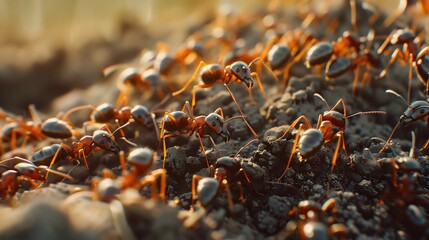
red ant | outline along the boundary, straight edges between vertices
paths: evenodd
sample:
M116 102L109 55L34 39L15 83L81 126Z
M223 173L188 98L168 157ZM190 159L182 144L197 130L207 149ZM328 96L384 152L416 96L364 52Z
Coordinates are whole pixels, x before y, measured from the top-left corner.
M324 112L323 114L319 114L318 122L315 129L312 127L310 122L307 117L303 115L296 119L284 133L275 141L279 141L281 139L302 120L303 120L305 124L300 124L296 136L287 165L282 175L278 178L278 182L284 176L289 168L293 155L297 152L300 162L311 157L325 144L325 145L337 140L336 146L332 160L331 172L333 172L340 147L344 152L348 160L344 136L345 127L346 123L346 119L364 114L385 114L385 112L379 111L358 112L351 115L347 115L345 104L342 98L333 106L335 107L330 108L327 102L321 95L316 93L315 96L321 99L329 110ZM333 110L341 104L343 108L343 113Z
M296 220L289 221L286 227L287 231L287 235L286 239L292 238L301 239L332 239L330 238L340 239L344 238L347 232L347 227L342 223L335 223L335 219L328 217L328 213L336 213L336 206L337 202L334 198L330 198L321 206L319 203L312 200L306 200L299 202L298 206L294 207L289 213L290 217L295 215Z
M65 139L74 136L79 136L79 132L74 130L71 124L69 124L68 117L74 111L90 107L87 105L81 106L71 109L57 118L50 118L42 122L35 109L34 105L30 105L29 110L32 120L30 121L26 121L19 117L0 109L0 117L8 118L11 122L3 126L1 130L1 137L3 142L10 142L10 147L13 151L16 147L18 135L25 136L20 146L25 146L28 140L31 138L37 141L43 140L49 137L50 138Z
M410 150L408 156L402 156L398 155L391 158L383 158L378 160L379 164L391 164L392 185L384 194L381 200L384 203L391 206L394 212L393 214L397 215L396 219L404 219L405 224L413 226L413 231L408 232L412 235L415 234L421 234L421 231L424 226L424 213L415 205L421 205L427 208L429 205L429 200L422 195L428 194L429 190L420 190L416 188L416 181L421 168L420 163L414 158L415 138L414 131L411 132L412 138L412 145Z
M240 114L244 115L233 94L227 84L231 82L238 83L242 82L246 84L247 88L252 99L251 87L253 86L254 82L253 78L255 78L262 93L267 100L267 97L258 74L255 72L251 72L250 67L256 62L262 59L259 58L255 58L248 66L245 62L239 61L235 62L223 68L220 64L208 64L203 61L201 61L191 78L182 88L172 93L172 96L176 96L180 94L186 90L193 81L197 79L199 73L203 84L193 85L192 96L192 110L196 104L196 100L195 96L197 88L209 88L217 84L222 84L225 86L236 105L240 113ZM265 67L266 65L263 63Z
M124 125L118 128L112 133L106 124L99 128L100 129L94 131L92 135L86 135L81 138L78 142L73 142L71 147L63 143L61 143L59 147L56 143L50 147L58 149L54 152L53 148L50 150L45 148L40 150L47 154L40 154L39 155L37 151L33 156L35 161L42 161L42 159L48 159L54 154L50 163L49 168L51 168L60 153L62 154L66 152L67 159L83 158L86 168L89 169L87 158L94 150L93 148L95 147L118 154L120 149L119 150L119 146L114 139L113 135L118 131L126 125ZM136 145L126 140L123 136L122 138L129 144ZM101 129L105 127L107 131Z
M393 94L399 98L402 99L403 102L408 105L408 107L400 117L397 123L393 129L391 134L387 140L384 146L380 149L379 154L380 154L385 150L393 136L397 128L401 125L406 126L410 124L426 117L429 116L429 102L420 100L412 102L409 106L406 100L400 95L394 91L392 90L386 90L387 93L389 93ZM421 151L429 146L429 139L428 139L420 151ZM428 126L429 124L429 117L427 120Z
M111 104L105 103L98 106L92 111L91 116L91 121L97 123L101 123L106 124L110 122L120 124L124 124L121 128L125 127L127 125L131 124L131 122L136 122L142 126L149 128L154 128L156 132L157 138L159 135L158 128L155 121L155 114L148 110L146 106L140 105L136 105L132 108L128 106L122 107L116 110ZM91 124L91 122L86 122L84 126ZM125 134L120 129L122 136ZM163 102L159 103L162 104Z
M166 144L165 139L171 137L175 137L186 134L192 135L195 131L202 150L205 154L205 150L201 138L209 138L213 145L216 146L211 136L205 133L206 128L222 137L225 142L229 141L230 135L226 125L226 123L232 120L241 118L245 123L256 139L259 138L249 124L245 121L245 117L242 115L232 117L224 121L224 115L221 108L216 109L214 112L207 115L194 116L192 108L189 102L186 101L181 111L165 112L162 122L161 127L160 139L162 139L164 156L163 163L163 169L165 169L166 149ZM209 166L207 155L205 155L206 158L207 166Z
M7 195L12 196L16 193L21 182L25 181L29 182L32 186L37 188L43 185L48 177L48 172L70 180L73 180L71 176L51 169L46 166L37 166L32 162L26 159L17 156L0 161L0 168L4 168L8 170L2 172L0 182L0 194L4 199ZM41 184L38 184L34 181L41 181Z
M125 157L125 153L122 151L119 152L119 157L122 170L122 176L118 177L109 169L103 170L103 178L115 179L115 182L109 181L107 185L113 187L117 185L118 191L113 192L118 194L120 190L124 190L128 188L132 188L143 187L147 185L151 185L152 199L158 199L158 188L159 190L159 196L162 201L165 201L166 179L166 169L158 169L147 174L151 168L156 157L156 154L150 148L136 148L129 153L127 157ZM102 191L107 188L102 186L104 180L95 180L92 184L97 190L98 198L107 201L113 199L112 193L109 191ZM157 186L157 178L161 179L160 185L159 189ZM130 170L128 170L126 165L127 161L131 166Z
M429 85L427 69L429 68L429 62L426 56L429 52L429 47L427 46L420 49L418 45L419 38L410 30L406 29L398 29L393 31L386 39L380 47L377 52L378 54L382 54L387 47L389 43L393 45L401 45L403 48L397 48L392 52L391 57L389 61L386 65L383 71L381 72L379 77L381 78L385 76L390 65L394 63L398 58L400 58L409 63L408 76L408 91L407 102L409 105L410 101L411 84L412 76L412 68L415 68L422 83L426 85L425 93L427 94L429 91Z

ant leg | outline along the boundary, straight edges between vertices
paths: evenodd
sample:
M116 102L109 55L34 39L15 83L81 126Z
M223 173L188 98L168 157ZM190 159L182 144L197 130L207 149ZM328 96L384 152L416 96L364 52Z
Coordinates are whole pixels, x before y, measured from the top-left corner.
M29 107L28 107L31 118L33 121L33 122L41 124L42 122L41 118L40 118L39 114L38 114L34 104L30 104Z
M126 175L125 174L127 170L126 165L125 154L123 150L121 150L118 155L119 155L119 158L122 171L122 175Z
M61 148L65 147L64 148L69 154L70 156L73 152L73 151L70 147L63 143L61 143L54 155L49 166L48 167L49 170L53 165L55 163L55 159L56 160L61 149ZM46 180L48 178L49 172L47 172L46 176Z
M350 0L351 14L351 20L352 28L354 33L358 34L357 21L357 13L356 4L356 0Z
M393 30L386 38L380 47L378 48L377 53L379 55L381 55L384 51L390 42L394 33Z
M263 95L265 100L267 100L268 99L264 89L262 85L261 81L258 74L256 72L252 72L251 75L252 77L256 78L258 85L258 86L261 91Z
M419 151L419 153L423 151L424 149L428 148L429 144L429 139L428 139Z
M352 94L354 95L356 94L356 90L357 84L359 80L360 67L359 65L355 68L354 73L354 75L352 85Z
M379 78L384 78L387 73L388 68L391 66L398 57L401 52L402 51L398 48L396 49L395 49L391 56L391 58L382 71L379 76Z
M246 172L243 168L240 168L240 169L235 176L238 176L239 174L243 174L249 184L250 185L251 185L255 192L259 195L263 196L263 194L258 191L257 190L252 183Z
M329 210L330 212L331 213L336 213L337 211L337 203L335 198L331 198L328 200L322 205L321 210L326 213L328 213Z
M207 155L206 156L206 151L203 145L201 137L199 133L196 133L196 135L198 139L203 152L204 153L207 165L208 168L210 166Z
M204 177L202 177L198 175L193 175L192 180L192 187L191 192L192 196L191 203L191 207L195 205L195 203L197 196L197 186L198 182Z
M153 173L149 174L151 175L153 179L152 192L152 198L155 199L158 197L156 195L154 196L154 187L158 186L157 185L157 183L156 179L159 178L161 179L160 183L160 187L158 188L159 192L159 195L160 199L164 202L165 200L166 194L166 170L164 169L158 169L151 172ZM141 185L143 186L145 185L144 178L143 181Z
M279 177L277 181L280 182L280 180L284 177L287 172L289 168L294 154L295 154L296 150L300 137L300 133L304 125L300 124L295 140L292 148L290 158L289 156L288 162L284 171L280 177Z
M238 150L236 154L235 153L234 157L237 157L242 150L243 150L252 143L259 140L260 139L253 139L251 140Z
M213 86L212 84L202 84L198 85L195 85L192 90L192 104L191 106L193 110L196 105L196 89L199 88L209 88Z
M163 144L163 151L164 155L163 160L163 169L165 169L166 161L166 138L172 137L176 137L180 135L174 134L168 134L166 135L165 135L162 137L163 141L162 140Z
M252 134L255 138L255 139L259 139L258 135L256 133L250 125L247 120L245 116L241 115L239 116L235 116L230 118L226 120L225 119L225 123L226 123L232 120L236 119L241 118L247 126L249 130L250 130Z
M196 69L193 74L190 80L180 89L172 93L172 96L176 96L180 94L185 91L194 80L196 80L197 77L199 72L200 72L201 67L206 66L208 65L203 61L201 61Z
M396 130L399 126L401 124L401 120L400 122L399 120L392 131L391 135L389 137L386 141L385 143L378 153L379 156L387 147L388 147L389 143L393 136Z
M78 152L78 158L82 158L84 159L84 163L87 169L89 170L89 168L85 153L83 149L80 149Z
M412 72L413 60L412 53L409 53L409 61L408 78L408 83L407 100L407 104L410 105L410 99L412 84L411 85L412 81Z
M57 116L58 118L64 121L68 120L69 122L69 115L75 112L86 109L92 109L90 110L95 111L96 109L95 107L89 104L87 105L77 106L72 108L68 110L64 113Z
M296 119L282 135L278 139L274 140L274 142L277 141L281 140L282 138L286 136L289 131L297 125L297 124L301 119L304 120L305 124L306 129L307 128L311 128L311 124L307 117L304 115L302 115Z
M228 88L227 84L223 84L226 88L230 95L232 99L236 105L238 109L238 110L240 113L241 114L245 116L245 115L242 110L237 101L236 100L236 99L229 87ZM222 116L223 118L223 113Z
M223 179L221 183L221 184L225 189L225 191L227 196L227 200L231 213L233 210L233 204L231 191L229 187L229 185L226 179Z
M304 48L303 50L299 52L299 54L294 57L289 63L287 63L283 71L284 73L282 80L282 83L281 90L284 90L287 86L289 79L289 72L292 66L297 62L301 60L308 51L317 41L316 39L312 39Z

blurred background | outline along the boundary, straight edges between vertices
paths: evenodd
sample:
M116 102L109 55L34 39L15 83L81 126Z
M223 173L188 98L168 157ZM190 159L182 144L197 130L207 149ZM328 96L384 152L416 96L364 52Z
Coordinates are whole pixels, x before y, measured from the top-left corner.
M26 110L29 104L34 104L42 111L47 109L54 98L67 92L74 88L84 88L100 80L102 69L112 64L125 62L134 58L144 49L155 49L157 40L166 41L172 48L183 42L187 35L187 30L202 24L220 11L224 11L227 4L231 11L254 11L267 5L269 1L261 0L236 0L232 1L222 0L215 1L187 0L119 0L106 1L102 0L0 0L0 107L19 114ZM272 2L280 2L282 7L295 7L299 4L316 4L320 1L273 0ZM384 4L383 8L392 9L399 5L399 0L390 0L388 5L386 1L367 1L376 4ZM346 0L334 0L333 2L349 2ZM323 7L333 6L324 2Z

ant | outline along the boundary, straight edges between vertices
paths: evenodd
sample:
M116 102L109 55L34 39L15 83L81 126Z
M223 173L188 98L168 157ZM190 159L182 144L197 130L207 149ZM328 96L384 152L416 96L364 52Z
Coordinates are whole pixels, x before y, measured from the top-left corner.
M347 115L345 103L342 98L338 100L334 107L330 108L327 102L321 95L316 93L315 96L322 100L326 107L330 110L320 114L317 123L316 128L312 127L310 122L307 117L303 115L297 118L282 135L276 141L281 140L293 128L302 120L304 121L304 125L300 123L287 165L282 175L278 178L278 182L284 176L289 168L293 155L297 153L300 162L313 156L324 144L328 144L337 140L336 146L332 160L331 172L333 172L340 147L344 152L348 160L349 160L345 144L344 133L347 119L360 115L367 114L385 114L385 112L379 111L358 112L351 115ZM342 104L343 113L333 110Z
M378 159L378 164L390 164L391 166L392 184L390 189L385 192L381 201L393 206L394 211L394 215L398 215L396 219L405 219L405 224L409 224L413 226L411 234L420 234L424 225L422 222L424 214L415 204L424 206L425 207L429 207L429 200L422 196L424 194L429 194L429 190L420 190L416 189L416 181L421 168L420 163L414 158L415 138L414 131L411 132L412 138L412 145L410 150L408 156L402 156L396 155L395 157Z
M331 43L325 42L320 42L309 49L307 54L305 63L308 68L327 63L325 69L325 76L327 80L332 79L354 70L354 76L352 88L352 93L356 93L356 86L359 79L359 72L361 66L379 69L381 65L379 57L372 52L369 48L371 47L374 36L374 30L369 31L365 41L362 40L349 31L344 32L342 37L338 38L335 42ZM369 77L367 71L365 71L362 82L366 82ZM366 47L362 52L361 48L364 42L366 42Z
M186 90L193 81L197 79L198 75L199 74L203 83L193 86L192 95L192 110L196 104L196 99L195 97L197 88L209 88L217 84L223 84L228 91L232 99L236 104L240 114L244 115L244 114L227 84L231 82L236 83L242 82L246 84L249 94L253 100L253 97L251 91L251 87L253 86L254 82L253 78L255 78L262 93L265 99L267 99L267 97L258 74L255 72L251 72L250 68L253 64L262 58L255 58L249 65L242 61L237 61L223 68L221 64L208 64L203 61L201 61L191 78L182 88L172 93L172 96L176 96L180 94ZM264 66L268 67L262 62Z
M54 164L60 153L66 155L68 160L77 158L79 159L83 158L84 162L86 168L89 169L87 158L93 151L95 147L118 154L120 150L118 145L114 139L114 134L118 131L126 125L124 125L118 128L112 133L106 124L99 128L99 129L94 131L92 135L86 135L81 138L77 142L73 142L71 147L63 143L59 146L55 144L50 146L52 149L47 148L43 148L37 152L33 155L34 161L47 161L44 159L52 159L50 163L49 168ZM124 139L128 144L136 145L126 140L124 136L120 139ZM54 152L53 148L57 148L58 149ZM105 127L107 131L101 129ZM53 152L55 154L52 156Z
M224 115L221 108L216 109L214 112L207 115L194 116L192 108L189 102L186 101L181 111L165 112L162 122L161 127L160 139L162 139L164 156L163 163L163 169L165 169L166 151L166 138L175 137L186 134L192 135L195 131L200 144L201 148L205 155L207 166L209 166L208 160L203 143L201 138L209 138L214 147L215 144L211 136L204 132L207 128L221 137L225 142L229 142L230 134L226 126L229 121L240 118L244 121L255 138L259 138L252 128L248 123L243 115L232 117L224 121Z
M106 124L110 122L114 122L118 124L124 124L122 128L128 125L132 122L136 122L141 125L148 128L154 128L156 132L156 136L159 136L158 128L155 121L155 114L148 110L146 106L140 105L136 105L132 108L128 106L126 106L116 109L109 103L103 103L95 108L92 112L90 117L92 122L101 123ZM91 123L91 122L86 122L84 127ZM125 135L122 133L122 129L120 134ZM163 102L159 103L162 104Z
M120 190L124 190L128 188L132 188L143 187L147 185L151 185L151 199L157 199L159 195L160 200L165 201L166 181L166 173L165 169L159 169L152 171L148 174L149 168L150 170L157 155L150 149L145 147L143 148L137 148L133 150L125 158L125 153L122 151L119 152L119 157L122 170L122 176L118 177L109 169L103 170L103 178L114 179L114 183L110 181L110 186L117 185L118 189L117 194ZM100 199L113 199L109 192L101 191L107 187L102 187L104 180L97 180L91 184L96 187L98 195ZM159 188L157 186L157 178L161 179ZM130 166L130 170L127 170L127 161ZM159 194L158 193L157 189L160 189Z
M46 166L37 166L32 162L26 159L16 156L11 158L0 161L0 168L4 168L8 170L2 172L0 180L0 194L4 199L8 196L13 196L18 190L20 184L24 181L28 182L34 187L38 188L43 185L46 181L48 177L48 172L73 181L73 178L67 174L57 171L51 169ZM34 181L41 181L41 184L38 184Z
M266 45L264 50L260 57L262 60L267 59L272 71L283 67L282 73L284 73L282 81L282 89L286 88L289 77L289 71L293 64L301 60L307 52L318 40L314 39L310 33L303 32L302 30L294 30L291 34L285 33L280 37L276 35L270 39ZM291 61L288 60L292 57Z
M404 126L408 126L412 123L429 116L429 102L421 100L419 100L415 101L408 105L406 100L400 95L396 92L392 90L386 90L387 93L389 93L393 94L402 100L408 107L400 117L392 131L392 132L383 147L380 149L379 154L380 154L386 149L396 130L400 125ZM429 146L429 139L428 139L420 151L421 151ZM429 126L429 117L427 121L428 123Z
M412 68L415 68L422 83L426 85L425 94L429 93L429 87L428 76L427 72L425 72L428 68L429 62L426 56L429 52L429 47L427 46L420 49L418 45L420 39L415 34L415 33L408 29L396 29L390 34L379 48L377 52L379 55L383 53L387 47L389 43L392 45L401 45L403 48L397 48L391 53L391 57L389 61L386 65L384 69L379 76L381 78L385 76L389 67L399 58L409 63L408 76L408 92L407 103L410 104L410 98L412 75Z
M335 218L326 216L330 213L335 213L337 210L335 198L329 198L322 206L318 203L312 200L303 200L289 212L289 216L295 216L296 220L292 220L288 222L286 227L287 231L287 235L286 239L294 238L299 239L330 239L334 237L342 239L347 234L347 227L342 223L335 223Z
M72 125L69 124L68 117L74 111L90 107L88 104L71 109L59 117L54 118L50 118L42 122L42 121L38 115L34 105L29 105L29 111L32 120L27 121L19 117L0 109L0 117L9 119L10 122L3 126L1 130L1 137L2 141L10 143L10 147L13 151L16 148L18 136L24 136L21 147L25 146L27 142L30 138L38 141L43 140L49 137L50 138L65 139L74 136L79 136L79 132L74 130Z

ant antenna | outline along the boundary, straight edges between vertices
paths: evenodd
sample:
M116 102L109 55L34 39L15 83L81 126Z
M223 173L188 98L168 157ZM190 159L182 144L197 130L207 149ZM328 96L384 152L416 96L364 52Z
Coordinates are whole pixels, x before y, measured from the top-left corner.
M258 140L259 139L253 139L247 143L237 151L237 152L234 156L234 158L236 158L242 150L243 150L252 143Z
M408 102L404 99L405 98L401 96L401 95L394 91L389 89L390 90L386 90L386 93L390 93L393 94L399 98L402 99L403 102L408 106L409 106Z
M359 115L363 115L376 114L386 114L386 112L384 111L367 111L365 112L359 112L349 115L344 118L348 119L346 118L351 118Z
M318 93L314 93L314 96L318 97L319 99L323 101L323 102L327 108L328 109L330 109L330 107L326 100Z

